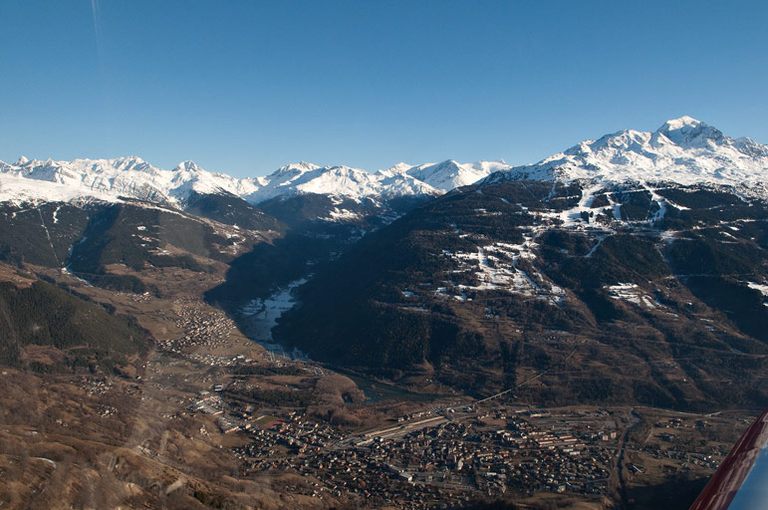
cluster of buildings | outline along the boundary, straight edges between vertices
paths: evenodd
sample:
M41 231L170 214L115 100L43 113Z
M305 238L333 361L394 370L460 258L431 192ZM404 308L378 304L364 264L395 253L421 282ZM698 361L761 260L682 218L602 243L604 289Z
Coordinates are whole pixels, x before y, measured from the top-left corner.
M205 309L198 304L182 300L178 300L176 304L175 325L183 332L182 336L158 342L162 349L180 354L190 347L216 347L222 345L224 341L236 328L235 323L221 311L212 309Z
M513 417L502 430L477 420L444 423L437 426L409 433L401 439L376 441L369 447L374 456L383 456L388 464L400 466L412 475L414 482L452 484L482 491L490 496L504 494L508 488L520 493L547 492L573 492L598 495L606 492L610 469L611 451L603 446L592 443L588 446L583 437L577 437L570 432L538 430L525 420Z
M371 504L379 501L397 505L399 501L408 508L432 508L437 501L457 504L480 496L499 497L510 491L519 494L532 494L538 492L566 492L598 497L608 493L610 472L615 453L615 443L605 444L602 440L603 435L592 432L541 429L519 416L504 419L501 428L497 419L490 424L478 415L454 415L449 419L414 430L407 429L402 436L376 436L366 441L352 441L328 425L316 423L295 414L288 418L249 433L252 443L235 451L243 463L244 474L274 471L292 471L318 481L320 485L312 488L313 493L335 497L361 497Z
M262 422L261 426L246 425L244 429L248 431L251 442L246 446L236 450L237 455L248 462L248 469L261 471L280 467L283 463L280 458L275 456L282 453L289 458L299 456L320 455L335 448L344 439L344 435L335 427L309 419L303 414L291 411L286 417L281 419L261 416L254 419L258 422ZM252 413L249 417L240 417L244 419L254 418Z
M207 414L213 416L221 416L224 412L224 405L219 393L212 393L208 391L201 391L198 396L199 398L189 405L187 409L192 412L197 412Z

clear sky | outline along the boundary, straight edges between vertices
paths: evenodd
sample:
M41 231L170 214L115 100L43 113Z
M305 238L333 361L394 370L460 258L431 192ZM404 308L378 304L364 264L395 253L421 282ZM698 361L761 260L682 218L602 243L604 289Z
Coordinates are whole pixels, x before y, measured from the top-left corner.
M36 158L108 157L134 154L165 168L189 158L208 168L241 176L266 174L286 162L300 160L377 169L402 161L503 159L511 163L530 163L582 140L625 128L653 130L665 120L688 113L731 134L768 142L768 5L767 1L555 1L535 0L481 1L422 0L393 1L117 0L0 0L0 160L14 160L23 154Z

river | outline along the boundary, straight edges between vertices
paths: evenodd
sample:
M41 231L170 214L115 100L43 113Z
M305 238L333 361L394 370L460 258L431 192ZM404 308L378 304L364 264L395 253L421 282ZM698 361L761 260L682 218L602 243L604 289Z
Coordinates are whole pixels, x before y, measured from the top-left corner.
M295 289L307 282L306 277L291 282L286 286L267 297L254 299L242 306L240 311L245 327L245 333L252 339L264 347L273 355L288 357L292 359L307 360L306 354L296 348L291 352L286 352L281 344L274 342L272 330L276 325L279 318L286 312L295 306L296 302L294 294Z

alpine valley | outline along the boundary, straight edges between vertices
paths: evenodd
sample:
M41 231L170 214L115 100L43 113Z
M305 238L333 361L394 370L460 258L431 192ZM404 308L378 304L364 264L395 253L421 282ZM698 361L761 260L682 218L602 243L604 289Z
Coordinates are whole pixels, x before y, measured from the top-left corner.
M304 163L289 164L264 177L237 178L184 162L167 171L137 157L0 163L0 410L0 473L14 488L0 491L0 508L34 500L41 507L135 508L465 508L514 497L529 508L655 508L676 497L683 508L725 454L738 424L768 404L768 147L747 138L733 138L692 117L680 117L651 132L626 130L583 142L534 164L514 167L503 162L401 164L379 171ZM482 470L483 456L455 445L467 441L485 445L532 430L553 431L564 415L580 416L574 441L594 450L591 464L549 459L550 448L535 469ZM430 462L394 455L429 441ZM681 454L704 439L717 446L707 453ZM561 468L579 472L560 491ZM55 484L40 492L34 488L49 478ZM683 424L672 434L663 430L670 423Z

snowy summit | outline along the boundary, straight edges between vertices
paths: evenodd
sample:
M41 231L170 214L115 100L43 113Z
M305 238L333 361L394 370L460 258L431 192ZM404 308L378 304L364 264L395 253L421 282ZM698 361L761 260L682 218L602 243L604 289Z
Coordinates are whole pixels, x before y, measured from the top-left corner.
M747 138L731 138L715 128L688 115L665 122L658 130L651 132L625 130L581 143L534 164L516 167L490 176L489 181L516 179L600 180L609 182L638 181L672 182L686 185L702 183L763 188L768 179L768 147Z

